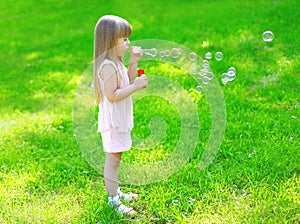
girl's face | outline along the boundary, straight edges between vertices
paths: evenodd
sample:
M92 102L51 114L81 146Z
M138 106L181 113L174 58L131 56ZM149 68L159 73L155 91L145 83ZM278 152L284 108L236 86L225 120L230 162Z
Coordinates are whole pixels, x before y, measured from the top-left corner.
M125 37L123 38L119 38L117 42L117 56L123 56L125 52L129 47L130 42L128 38L129 37Z

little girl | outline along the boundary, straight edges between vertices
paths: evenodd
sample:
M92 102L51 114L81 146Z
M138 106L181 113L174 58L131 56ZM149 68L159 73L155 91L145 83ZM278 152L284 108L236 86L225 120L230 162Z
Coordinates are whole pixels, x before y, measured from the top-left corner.
M100 18L97 23L95 28L94 51L94 84L96 101L99 105L98 126L98 131L101 132L103 146L106 153L106 159L104 169L104 174L105 186L108 193L108 204L121 214L131 215L136 212L132 209L122 204L121 199L127 201L131 201L137 198L136 194L129 193L125 194L120 191L118 183L118 167L121 160L122 152L129 150L132 144L130 133L133 127L133 107L131 94L147 85L147 78L144 74L140 77L136 78L137 62L142 57L142 53L135 54L130 48L130 62L127 70L123 63L123 55L128 48L130 42L128 38L131 34L131 26L127 21L119 17L110 15L107 15Z

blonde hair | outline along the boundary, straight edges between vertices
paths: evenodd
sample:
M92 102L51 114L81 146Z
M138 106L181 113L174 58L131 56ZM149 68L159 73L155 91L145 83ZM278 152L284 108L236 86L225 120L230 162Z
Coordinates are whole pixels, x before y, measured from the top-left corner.
M94 87L96 102L98 105L101 101L101 96L100 81L97 73L98 69L101 64L105 59L109 59L113 61L117 61L117 57L116 50L117 42L119 38L126 38L131 35L131 27L129 23L124 19L117 16L109 15L105 15L99 19L95 27L94 38Z

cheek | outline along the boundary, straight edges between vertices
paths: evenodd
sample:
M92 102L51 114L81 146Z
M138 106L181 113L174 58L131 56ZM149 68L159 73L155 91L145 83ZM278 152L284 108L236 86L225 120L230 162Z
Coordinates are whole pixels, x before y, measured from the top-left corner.
M125 41L123 44L123 47L126 51L128 49L128 45Z
M121 48L124 48L126 46L124 42L121 42L117 45Z

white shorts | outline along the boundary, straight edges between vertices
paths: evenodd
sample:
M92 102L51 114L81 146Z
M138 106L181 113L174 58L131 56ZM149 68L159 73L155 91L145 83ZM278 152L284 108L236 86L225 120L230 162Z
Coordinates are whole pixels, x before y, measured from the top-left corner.
M132 145L131 134L130 132L119 132L114 129L110 129L103 132L101 132L103 146L104 148L104 152L110 153L114 153L126 151L130 149Z

